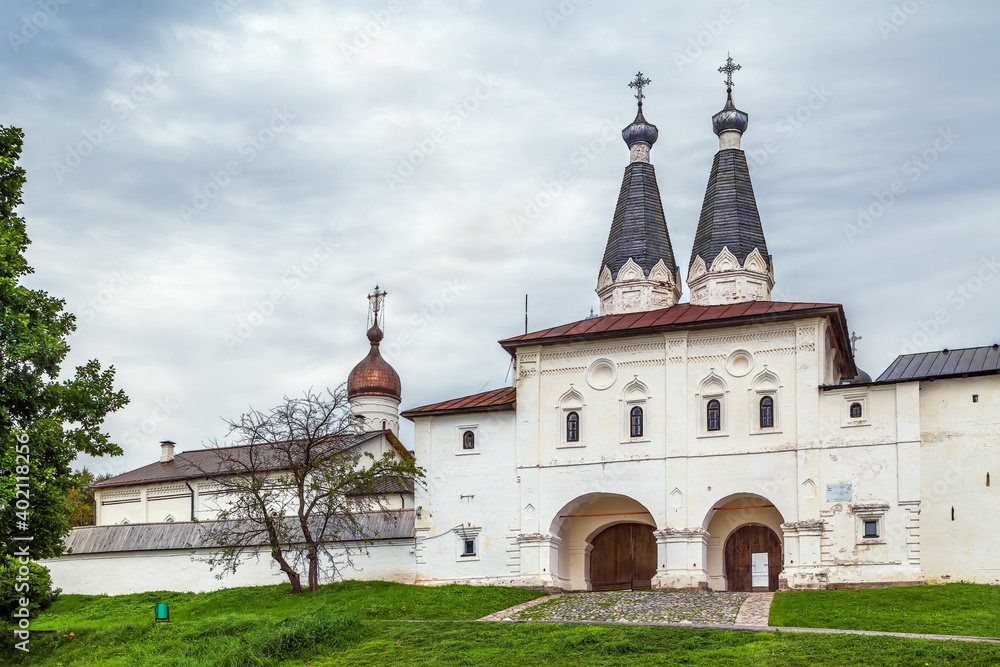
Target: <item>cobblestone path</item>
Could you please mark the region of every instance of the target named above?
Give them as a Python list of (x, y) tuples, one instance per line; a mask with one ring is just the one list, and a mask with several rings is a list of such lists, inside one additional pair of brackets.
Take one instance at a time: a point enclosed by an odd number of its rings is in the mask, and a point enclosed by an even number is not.
[(608, 592), (568, 593), (521, 610), (506, 610), (512, 613), (496, 620), (638, 622), (720, 624), (734, 624), (741, 605), (747, 597), (747, 593), (704, 592), (606, 591)]

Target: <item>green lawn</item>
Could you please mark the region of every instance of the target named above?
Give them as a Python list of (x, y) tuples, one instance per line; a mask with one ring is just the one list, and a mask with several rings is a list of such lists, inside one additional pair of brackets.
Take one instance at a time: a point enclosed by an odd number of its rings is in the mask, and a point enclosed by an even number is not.
[(155, 602), (169, 603), (171, 623), (203, 622), (228, 617), (241, 617), (278, 619), (316, 612), (365, 620), (419, 619), (436, 620), (457, 620), (474, 619), (543, 596), (543, 592), (512, 588), (454, 585), (435, 587), (414, 586), (384, 582), (347, 581), (323, 586), (314, 594), (292, 595), (288, 585), (228, 589), (205, 593), (158, 592), (116, 596), (61, 595), (52, 607), (32, 622), (32, 630), (56, 630), (70, 628), (94, 628), (124, 625), (142, 625), (151, 621)]
[[(432, 588), (375, 582), (347, 582), (325, 586), (316, 594), (291, 595), (287, 586), (233, 589), (203, 594), (158, 593), (123, 596), (63, 596), (32, 628), (60, 629), (62, 633), (32, 638), (30, 656), (0, 647), (0, 665), (154, 667), (228, 667), (312, 665), (643, 665), (675, 664), (696, 665), (1000, 665), (1000, 645), (908, 640), (882, 637), (736, 632), (647, 627), (544, 624), (479, 623), (470, 620), (540, 596), (539, 592), (493, 587), (449, 586)], [(873, 628), (877, 623), (860, 619), (878, 617), (884, 627), (895, 617), (922, 607), (924, 628), (883, 628), (922, 631), (991, 634), (983, 628), (996, 627), (997, 588), (951, 585), (940, 587), (784, 594), (777, 596), (771, 622), (804, 626), (817, 619), (815, 606), (840, 609), (828, 619), (836, 625)], [(171, 624), (152, 624), (152, 604), (161, 601), (171, 604)], [(950, 619), (957, 614), (966, 625), (951, 625), (934, 606), (951, 605)], [(927, 596), (887, 602), (890, 596)]]
[(72, 639), (50, 637), (32, 642), (34, 654), (27, 660), (17, 655), (3, 664), (139, 667), (341, 665), (512, 665), (703, 665), (707, 666), (786, 665), (1000, 665), (1000, 645), (923, 641), (876, 637), (730, 632), (661, 628), (508, 623), (363, 621), (314, 612), (282, 621), (221, 618), (209, 623), (180, 623), (167, 626), (137, 625), (84, 629)]
[(996, 637), (1000, 637), (1000, 587), (959, 583), (942, 585), (904, 587), (880, 589), (825, 591), (796, 591), (776, 594), (771, 608), (770, 623), (776, 626), (832, 628)]

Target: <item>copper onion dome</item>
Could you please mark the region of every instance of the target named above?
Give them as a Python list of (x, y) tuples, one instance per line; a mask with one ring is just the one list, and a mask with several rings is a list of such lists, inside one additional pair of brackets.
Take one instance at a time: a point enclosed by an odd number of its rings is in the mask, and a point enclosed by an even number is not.
[(399, 376), (390, 364), (383, 359), (379, 351), (379, 345), (384, 336), (376, 323), (368, 330), (367, 335), (371, 345), (368, 355), (350, 371), (348, 382), (348, 399), (368, 395), (385, 396), (401, 400), (401, 384)]

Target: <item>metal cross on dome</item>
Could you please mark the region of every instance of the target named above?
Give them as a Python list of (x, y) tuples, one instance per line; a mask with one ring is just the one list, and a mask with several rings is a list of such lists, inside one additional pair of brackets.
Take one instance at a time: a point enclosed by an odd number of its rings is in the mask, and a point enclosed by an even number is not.
[(727, 52), (727, 61), (725, 66), (718, 69), (720, 73), (726, 73), (726, 80), (727, 90), (731, 90), (733, 85), (732, 76), (733, 72), (741, 69), (741, 65), (733, 63), (733, 60)]
[(636, 75), (635, 79), (627, 85), (631, 88), (635, 88), (637, 92), (635, 96), (639, 102), (640, 106), (644, 97), (642, 91), (643, 88), (651, 83), (650, 78), (644, 78), (640, 70)]
[(857, 347), (856, 342), (863, 339), (863, 337), (856, 334), (856, 332), (852, 332), (850, 340), (852, 347), (852, 354), (857, 355)]
[(380, 289), (378, 285), (376, 285), (373, 293), (368, 295), (370, 315), (372, 319), (372, 324), (378, 326), (379, 324), (379, 315), (382, 308), (382, 304), (387, 292)]

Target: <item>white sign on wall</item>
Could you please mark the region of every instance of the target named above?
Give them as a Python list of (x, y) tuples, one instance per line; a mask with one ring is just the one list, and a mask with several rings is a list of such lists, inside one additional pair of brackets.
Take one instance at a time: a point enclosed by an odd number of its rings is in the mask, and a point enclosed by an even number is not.
[(827, 502), (835, 502), (850, 501), (852, 498), (852, 484), (832, 484), (826, 486), (826, 498)]

